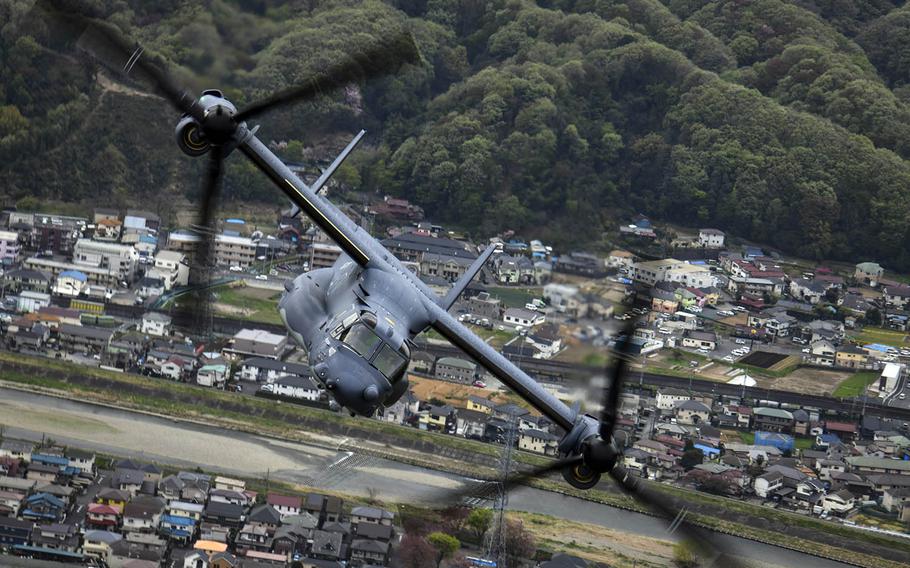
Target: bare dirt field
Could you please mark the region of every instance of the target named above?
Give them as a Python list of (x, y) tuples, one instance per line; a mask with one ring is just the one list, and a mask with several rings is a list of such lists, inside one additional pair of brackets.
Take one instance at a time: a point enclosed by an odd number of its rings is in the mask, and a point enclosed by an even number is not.
[(820, 395), (830, 395), (841, 381), (848, 378), (851, 374), (840, 371), (803, 367), (796, 370), (784, 377), (768, 378), (756, 377), (761, 387), (790, 391), (807, 394)]

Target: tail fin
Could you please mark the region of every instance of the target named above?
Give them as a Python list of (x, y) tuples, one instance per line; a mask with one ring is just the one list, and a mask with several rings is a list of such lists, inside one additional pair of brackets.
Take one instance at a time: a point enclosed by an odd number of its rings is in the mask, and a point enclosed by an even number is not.
[(438, 303), (442, 308), (446, 310), (450, 309), (455, 302), (477, 274), (483, 267), (495, 250), (495, 246), (491, 245), (476, 259), (468, 269), (454, 285), (444, 298), (438, 299)]

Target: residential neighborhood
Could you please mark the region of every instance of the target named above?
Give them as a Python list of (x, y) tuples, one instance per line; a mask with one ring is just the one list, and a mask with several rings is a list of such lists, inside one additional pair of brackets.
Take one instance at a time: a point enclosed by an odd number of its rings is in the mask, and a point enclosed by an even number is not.
[[(872, 517), (905, 527), (910, 519), (910, 433), (906, 420), (863, 414), (867, 406), (908, 409), (907, 288), (873, 262), (860, 262), (851, 270), (800, 266), (708, 227), (674, 238), (671, 255), (643, 257), (635, 243), (652, 241), (653, 228), (619, 231), (629, 250), (557, 252), (541, 242), (507, 234), (476, 244), (439, 226), (410, 218), (419, 212), (393, 200), (381, 213), (397, 212), (382, 242), (435, 292), (443, 295), (488, 245), (498, 252), (450, 310), (457, 319), (544, 384), (554, 395), (595, 415), (598, 401), (584, 389), (622, 333), (633, 358), (616, 432), (626, 467), (642, 478), (836, 522), (860, 523)], [(104, 209), (92, 219), (62, 218), (69, 232), (36, 247), (35, 215), (8, 211), (9, 245), (3, 276), (2, 345), (6, 350), (213, 390), (332, 411), (340, 410), (311, 371), (306, 355), (276, 318), (244, 306), (266, 301), (271, 311), (286, 281), (301, 272), (329, 265), (338, 257), (319, 230), (284, 215), (269, 234), (233, 219), (218, 242), (211, 328), (204, 335), (186, 326), (179, 298), (195, 288), (190, 277), (197, 234), (163, 228), (153, 213)], [(155, 478), (155, 466), (127, 464), (100, 471), (57, 448), (35, 450), (6, 439), (0, 452), (8, 487), (0, 486), (0, 512), (7, 512), (10, 550), (55, 559), (67, 554), (104, 557), (109, 566), (191, 566), (197, 559), (213, 566), (281, 565), (295, 559), (313, 560), (309, 565), (388, 565), (400, 527), (355, 519), (338, 504), (307, 507), (308, 497), (246, 493), (240, 482), (205, 480), (186, 472)], [(553, 457), (565, 432), (537, 411), (508, 396), (508, 389), (476, 362), (430, 334), (413, 346), (408, 368), (412, 387), (394, 404), (376, 414), (375, 420)], [(771, 391), (830, 397), (830, 407), (776, 400)], [(648, 383), (650, 373), (673, 385)], [(68, 525), (76, 507), (83, 522)], [(833, 403), (856, 399), (848, 411)]]
[(184, 471), (166, 472), (154, 464), (122, 459), (99, 466), (94, 453), (54, 446), (40, 446), (5, 438), (0, 444), (0, 552), (40, 560), (117, 568), (186, 567), (224, 567), (253, 568), (288, 566), (292, 560), (308, 567), (387, 566), (402, 532), (395, 513), (372, 506), (349, 506), (339, 497), (317, 493), (286, 495), (276, 492), (260, 493), (247, 489), (245, 481), (222, 476)]

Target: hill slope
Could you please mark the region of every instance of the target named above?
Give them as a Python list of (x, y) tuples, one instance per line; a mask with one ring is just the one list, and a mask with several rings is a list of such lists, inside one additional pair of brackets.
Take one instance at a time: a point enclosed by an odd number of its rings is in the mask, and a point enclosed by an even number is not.
[[(342, 180), (365, 190), (400, 195), (420, 203), (434, 218), (477, 231), (530, 227), (557, 242), (586, 242), (613, 228), (615, 215), (640, 211), (671, 222), (712, 225), (813, 258), (870, 258), (897, 269), (910, 269), (910, 93), (905, 72), (910, 68), (910, 12), (896, 1), (763, 0), (695, 2), (691, 0), (565, 0), (534, 3), (520, 0), (275, 1), (271, 0), (120, 2), (116, 14), (108, 1), (94, 0), (99, 10), (172, 63), (176, 74), (196, 89), (218, 84), (238, 103), (292, 84), (328, 61), (372, 41), (393, 25), (406, 24), (416, 37), (425, 61), (392, 77), (263, 119), (265, 140), (286, 141), (282, 156), (295, 161), (313, 156), (312, 143), (339, 145), (338, 135), (368, 128), (369, 144), (342, 173)], [(111, 88), (24, 12), (29, 2), (0, 0), (0, 120), (0, 158), (7, 201), (32, 197), (84, 203), (148, 203), (166, 211), (195, 193), (200, 166), (178, 153), (171, 142), (174, 116), (161, 101)], [(278, 196), (242, 159), (232, 158), (226, 183), (228, 198), (275, 202)]]

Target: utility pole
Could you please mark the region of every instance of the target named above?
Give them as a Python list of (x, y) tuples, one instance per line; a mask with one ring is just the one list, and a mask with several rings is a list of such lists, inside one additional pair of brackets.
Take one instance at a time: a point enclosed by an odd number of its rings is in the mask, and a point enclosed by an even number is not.
[(506, 536), (507, 526), (505, 512), (508, 502), (508, 490), (507, 483), (512, 464), (512, 456), (516, 437), (517, 423), (517, 415), (511, 414), (508, 419), (505, 433), (504, 446), (500, 461), (500, 481), (497, 487), (498, 492), (494, 508), (494, 515), (493, 524), (486, 550), (486, 557), (497, 562), (497, 568), (505, 568), (507, 564), (507, 553)]

